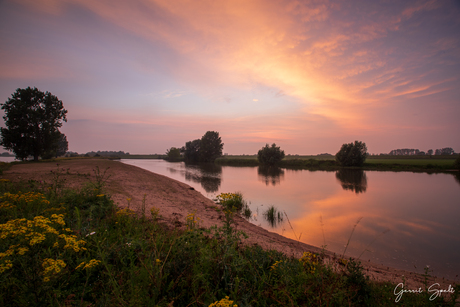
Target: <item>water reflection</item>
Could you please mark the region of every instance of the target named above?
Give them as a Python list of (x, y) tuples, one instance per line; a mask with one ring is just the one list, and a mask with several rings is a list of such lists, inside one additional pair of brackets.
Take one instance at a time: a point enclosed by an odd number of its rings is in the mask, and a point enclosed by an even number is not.
[[(361, 257), (362, 261), (371, 261), (389, 266), (423, 273), (423, 268), (428, 264), (433, 270), (433, 275), (454, 278), (460, 271), (460, 236), (460, 225), (458, 221), (460, 214), (460, 205), (458, 207), (460, 174), (434, 174), (403, 172), (379, 172), (373, 171), (348, 173), (283, 169), (275, 173), (255, 167), (236, 167), (224, 166), (220, 168), (184, 165), (184, 163), (171, 163), (164, 161), (136, 160), (125, 160), (126, 162), (175, 179), (184, 182), (212, 199), (220, 192), (242, 192), (250, 207), (257, 215), (252, 222), (268, 230), (295, 240), (300, 236), (302, 242), (320, 247), (326, 245), (328, 250), (342, 254), (349, 241), (345, 256)], [(268, 204), (273, 205), (280, 211), (287, 214), (281, 227), (273, 228), (263, 216)], [(203, 185), (202, 178), (210, 179), (214, 187), (209, 187), (207, 182)], [(350, 238), (351, 232), (359, 217), (362, 217)], [(367, 189), (367, 180), (372, 181), (372, 189)], [(217, 188), (216, 192), (206, 192)], [(167, 169), (174, 168), (176, 173)]]
[[(185, 169), (185, 173), (184, 175), (186, 180), (195, 182), (200, 183), (203, 189), (208, 193), (213, 193), (218, 191), (222, 181), (222, 166), (217, 165), (213, 163), (205, 163), (201, 164), (187, 164)], [(171, 173), (175, 172), (170, 168)]]
[(454, 175), (454, 177), (458, 184), (459, 183), (460, 185), (460, 170), (458, 173), (457, 171)]
[(268, 186), (270, 183), (274, 186), (281, 183), (282, 178), (284, 181), (284, 170), (278, 167), (272, 166), (259, 166), (258, 169), (258, 179), (263, 182)]
[(367, 178), (365, 172), (362, 170), (342, 169), (336, 172), (336, 177), (340, 182), (341, 185), (344, 190), (349, 190), (354, 192), (357, 194), (366, 192), (367, 186)]

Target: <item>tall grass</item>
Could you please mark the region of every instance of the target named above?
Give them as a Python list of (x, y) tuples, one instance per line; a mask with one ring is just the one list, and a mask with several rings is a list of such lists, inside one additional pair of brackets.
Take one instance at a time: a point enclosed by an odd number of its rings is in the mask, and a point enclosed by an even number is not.
[[(236, 230), (231, 224), (234, 211), (228, 209), (221, 213), (228, 222), (221, 227), (201, 228), (199, 217), (192, 212), (184, 220), (186, 227), (172, 229), (160, 224), (161, 211), (152, 207), (150, 215), (116, 207), (108, 194), (104, 194), (104, 172), (100, 172), (100, 183), (90, 183), (79, 190), (59, 189), (33, 181), (18, 183), (0, 179), (0, 306), (205, 306), (231, 303), (241, 306), (394, 306), (393, 284), (375, 284), (364, 276), (362, 266), (352, 259), (346, 267), (337, 268), (333, 263), (323, 261), (324, 255), (307, 253), (300, 259), (289, 257), (282, 253), (252, 245), (244, 245), (244, 234)], [(407, 305), (448, 305), (447, 301), (442, 297), (433, 302), (415, 294), (406, 293), (399, 303)]]
[(270, 226), (274, 228), (276, 227), (284, 221), (283, 213), (277, 210), (275, 206), (272, 205), (268, 207), (268, 208), (263, 214), (263, 215), (265, 219), (270, 225)]

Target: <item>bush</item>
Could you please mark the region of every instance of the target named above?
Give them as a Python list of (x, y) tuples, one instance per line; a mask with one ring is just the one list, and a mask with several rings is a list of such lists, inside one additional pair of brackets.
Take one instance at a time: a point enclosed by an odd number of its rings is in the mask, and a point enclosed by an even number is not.
[(454, 168), (458, 170), (460, 170), (460, 154), (455, 161), (454, 164)]
[(338, 153), (337, 151), (336, 157), (337, 161), (343, 166), (362, 166), (366, 160), (367, 154), (367, 148), (365, 142), (356, 141), (353, 143), (343, 144)]
[(284, 150), (280, 150), (280, 146), (278, 148), (274, 142), (271, 146), (271, 148), (267, 143), (262, 149), (258, 151), (258, 162), (264, 165), (275, 165), (279, 163), (285, 156)]
[(180, 149), (175, 147), (171, 147), (171, 148), (167, 150), (166, 154), (169, 161), (175, 161), (180, 160), (181, 156), (180, 153)]

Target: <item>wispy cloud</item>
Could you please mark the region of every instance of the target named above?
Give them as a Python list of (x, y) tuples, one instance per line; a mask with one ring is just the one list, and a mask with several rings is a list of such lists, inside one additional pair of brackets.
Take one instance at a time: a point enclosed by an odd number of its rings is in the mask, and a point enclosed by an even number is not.
[[(45, 78), (83, 80), (80, 87), (94, 94), (101, 85), (105, 91), (114, 90), (119, 96), (100, 103), (101, 110), (111, 105), (111, 123), (116, 119), (133, 125), (147, 123), (149, 118), (170, 121), (172, 127), (182, 127), (180, 121), (168, 117), (178, 118), (203, 129), (208, 126), (193, 118), (219, 126), (235, 138), (264, 141), (273, 138), (288, 142), (295, 138), (306, 138), (306, 129), (312, 129), (325, 138), (332, 137), (332, 130), (338, 135), (363, 135), (363, 131), (380, 131), (383, 127), (421, 127), (421, 120), (408, 116), (410, 109), (404, 100), (433, 98), (432, 103), (426, 103), (426, 112), (438, 107), (440, 99), (451, 109), (458, 91), (460, 54), (458, 7), (437, 1), (407, 1), (395, 3), (332, 1), (187, 1), (183, 0), (93, 1), (22, 0), (6, 7), (12, 12), (28, 18), (30, 24), (43, 26), (35, 34), (46, 38), (48, 43), (39, 44), (38, 50), (28, 51), (36, 40), (24, 40), (25, 44), (16, 43), (12, 33), (2, 32), (2, 39), (9, 38), (12, 48), (5, 47), (2, 56), (0, 77), (4, 79), (31, 80)], [(119, 101), (133, 96), (130, 109), (118, 106)], [(244, 129), (225, 127), (231, 121), (243, 123)], [(262, 118), (266, 116), (275, 125), (265, 125)], [(18, 28), (16, 32), (24, 37), (26, 28)], [(151, 108), (153, 113), (143, 112), (143, 108)], [(99, 93), (92, 104), (104, 95)], [(399, 112), (407, 116), (391, 116)]]

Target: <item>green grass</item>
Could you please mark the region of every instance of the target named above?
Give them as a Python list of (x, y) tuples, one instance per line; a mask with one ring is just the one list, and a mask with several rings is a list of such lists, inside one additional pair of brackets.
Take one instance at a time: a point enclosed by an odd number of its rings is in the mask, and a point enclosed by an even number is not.
[[(362, 169), (368, 170), (411, 171), (431, 172), (453, 170), (455, 160), (459, 155), (447, 156), (433, 156), (430, 158), (426, 156), (400, 156), (381, 155), (377, 156), (368, 156)], [(328, 155), (319, 155), (313, 156), (309, 155), (301, 156), (291, 155), (285, 157), (278, 165), (278, 167), (289, 168), (295, 168), (315, 170), (337, 170), (341, 168), (340, 164), (336, 161), (334, 156)], [(217, 159), (215, 163), (220, 165), (237, 166), (258, 166), (259, 164), (256, 156), (232, 156), (228, 155)]]
[[(395, 306), (394, 284), (373, 282), (366, 278), (359, 262), (350, 260), (346, 266), (337, 266), (333, 260), (323, 262), (324, 254), (305, 253), (300, 260), (272, 250), (264, 250), (258, 246), (244, 246), (244, 233), (236, 231), (233, 220), (234, 212), (222, 210), (223, 227), (201, 228), (196, 213), (190, 213), (183, 222), (184, 228), (170, 229), (161, 224), (161, 212), (154, 208), (149, 212), (117, 208), (108, 195), (104, 194), (105, 172), (96, 169), (96, 180), (77, 190), (65, 189), (57, 171), (53, 181), (47, 184), (34, 181), (22, 182), (0, 180), (0, 306), (208, 306), (227, 297), (239, 306)], [(450, 302), (442, 297), (430, 302), (427, 295), (405, 293), (399, 304), (406, 306), (451, 306)]]

